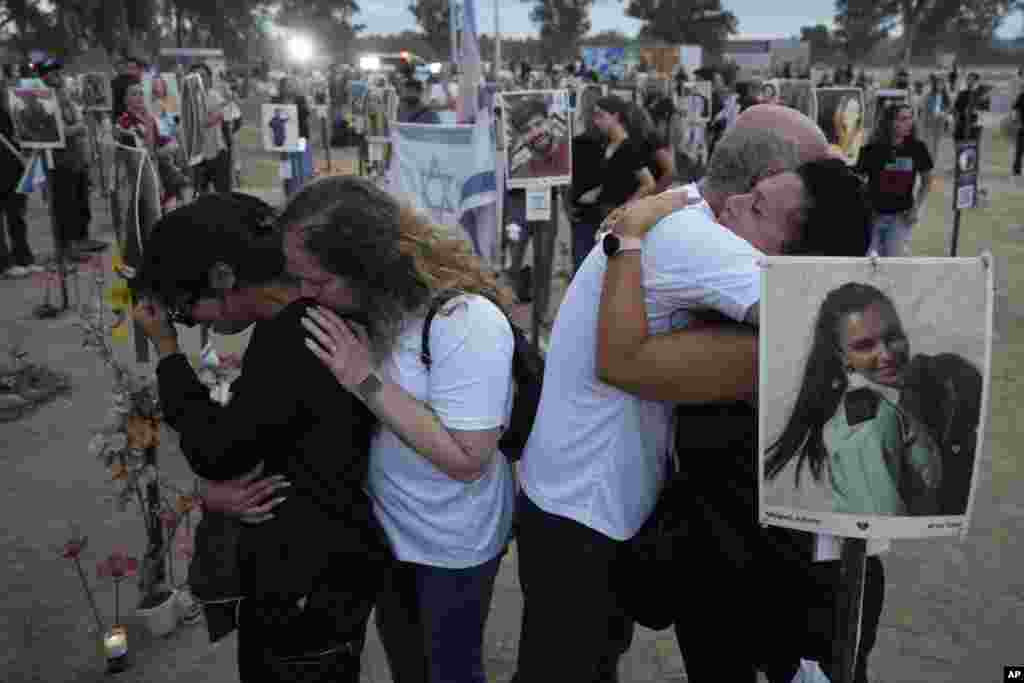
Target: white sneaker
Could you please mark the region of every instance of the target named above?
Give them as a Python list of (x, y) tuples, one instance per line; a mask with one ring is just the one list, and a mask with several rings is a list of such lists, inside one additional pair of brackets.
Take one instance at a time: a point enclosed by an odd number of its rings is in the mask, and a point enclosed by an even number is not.
[(3, 274), (7, 277), (16, 278), (20, 278), (28, 276), (30, 271), (25, 267), (16, 265), (8, 268)]
[(40, 273), (45, 272), (45, 268), (43, 266), (36, 264), (32, 264), (25, 267), (29, 273)]

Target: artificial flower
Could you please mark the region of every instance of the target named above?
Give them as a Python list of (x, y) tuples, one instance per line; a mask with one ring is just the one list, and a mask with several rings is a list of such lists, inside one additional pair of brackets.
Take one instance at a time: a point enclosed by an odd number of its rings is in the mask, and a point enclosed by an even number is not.
[(62, 557), (66, 559), (78, 559), (86, 547), (88, 538), (84, 536), (74, 536), (64, 544), (62, 551)]
[(147, 449), (159, 445), (159, 430), (155, 420), (137, 415), (129, 415), (126, 422), (127, 444), (129, 448)]
[(170, 510), (166, 510), (160, 513), (160, 519), (165, 529), (170, 530), (174, 530), (176, 527), (178, 522), (178, 518), (175, 512)]
[(179, 495), (176, 504), (176, 509), (179, 514), (186, 514), (195, 508), (196, 502), (194, 497), (190, 495)]
[(88, 451), (91, 455), (98, 456), (104, 452), (108, 445), (107, 436), (101, 433), (98, 433), (93, 436), (88, 445)]
[(122, 462), (116, 462), (111, 468), (111, 479), (117, 481), (126, 480), (129, 475), (129, 471), (126, 465)]
[(107, 577), (119, 580), (134, 575), (138, 570), (138, 562), (135, 558), (127, 556), (124, 552), (116, 551), (111, 553), (107, 559), (102, 561), (97, 564), (97, 573), (102, 579)]

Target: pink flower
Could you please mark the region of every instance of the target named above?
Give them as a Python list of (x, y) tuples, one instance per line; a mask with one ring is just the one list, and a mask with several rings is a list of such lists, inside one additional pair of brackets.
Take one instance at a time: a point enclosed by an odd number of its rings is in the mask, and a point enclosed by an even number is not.
[(136, 559), (128, 556), (124, 553), (119, 551), (115, 551), (105, 560), (97, 564), (97, 573), (102, 578), (108, 577), (118, 580), (134, 575), (138, 569), (138, 563)]
[(66, 559), (78, 559), (87, 545), (87, 537), (82, 536), (80, 537), (73, 537), (64, 544), (62, 551), (62, 557)]
[(235, 353), (225, 353), (220, 358), (220, 364), (222, 368), (229, 369), (239, 369), (242, 365), (242, 359), (240, 355)]

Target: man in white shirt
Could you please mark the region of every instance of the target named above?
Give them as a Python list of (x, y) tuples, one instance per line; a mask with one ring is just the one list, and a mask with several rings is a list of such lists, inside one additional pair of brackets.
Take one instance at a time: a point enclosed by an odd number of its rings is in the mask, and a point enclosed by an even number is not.
[[(553, 329), (541, 403), (520, 470), (523, 492), (520, 498), (519, 571), (525, 602), (517, 681), (615, 681), (618, 658), (628, 648), (633, 629), (614, 593), (612, 562), (624, 542), (633, 536), (651, 513), (666, 476), (672, 406), (659, 397), (648, 401), (612, 385), (612, 376), (599, 367), (598, 322), (606, 269), (620, 258), (636, 259), (639, 240), (608, 241), (590, 253), (566, 294)], [(755, 322), (760, 283), (756, 261), (762, 252), (781, 253), (804, 238), (802, 215), (811, 191), (795, 174), (768, 175), (797, 166), (799, 145), (826, 148), (823, 135), (804, 117), (790, 134), (796, 141), (780, 137), (777, 125), (739, 126), (723, 139), (709, 167), (709, 177), (700, 192), (692, 185), (687, 191), (706, 200), (659, 223), (643, 241), (642, 281), (635, 284), (648, 320), (639, 338), (687, 325), (696, 311), (711, 309), (735, 321)]]

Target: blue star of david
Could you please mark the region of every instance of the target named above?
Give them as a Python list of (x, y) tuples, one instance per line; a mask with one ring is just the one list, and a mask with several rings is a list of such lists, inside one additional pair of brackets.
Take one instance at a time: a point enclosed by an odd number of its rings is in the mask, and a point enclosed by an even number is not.
[(454, 175), (443, 173), (441, 167), (439, 159), (434, 155), (428, 170), (420, 172), (421, 178), (421, 196), (425, 207), (435, 211), (439, 210), (453, 213), (454, 208), (451, 202), (448, 189), (454, 183)]

